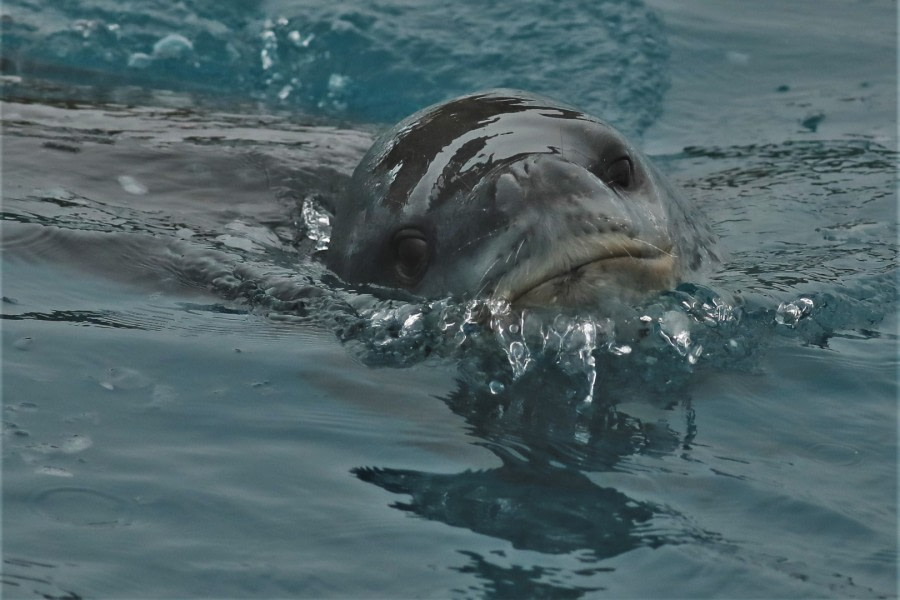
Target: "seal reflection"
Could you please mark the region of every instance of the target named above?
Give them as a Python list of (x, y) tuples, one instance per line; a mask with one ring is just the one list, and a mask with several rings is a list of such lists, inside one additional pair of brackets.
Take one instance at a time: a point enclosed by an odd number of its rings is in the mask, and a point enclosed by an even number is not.
[[(639, 548), (684, 542), (685, 535), (706, 536), (685, 523), (686, 519), (668, 507), (634, 499), (617, 489), (597, 483), (603, 473), (615, 470), (623, 458), (639, 454), (668, 455), (690, 444), (694, 433), (691, 425), (683, 435), (664, 425), (645, 423), (617, 409), (612, 403), (599, 397), (590, 407), (576, 401), (564, 405), (545, 396), (565, 377), (548, 369), (535, 369), (498, 396), (461, 381), (459, 387), (443, 400), (454, 412), (464, 418), (478, 442), (499, 457), (502, 466), (492, 469), (445, 474), (381, 467), (362, 467), (352, 470), (356, 477), (393, 493), (410, 496), (391, 505), (398, 510), (509, 542), (516, 549), (556, 555), (584, 551), (596, 562)], [(493, 573), (501, 579), (490, 584), (498, 594), (511, 575), (475, 553), (468, 553), (470, 568), (490, 581)], [(525, 569), (514, 576), (543, 578), (546, 573), (528, 573)], [(573, 591), (567, 583), (562, 589)], [(666, 526), (677, 521), (678, 527)]]

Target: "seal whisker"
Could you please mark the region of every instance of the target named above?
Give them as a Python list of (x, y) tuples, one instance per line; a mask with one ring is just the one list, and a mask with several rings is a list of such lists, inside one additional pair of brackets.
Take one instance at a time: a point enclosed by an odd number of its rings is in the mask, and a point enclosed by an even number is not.
[[(491, 281), (485, 280), (495, 265), (500, 261), (500, 256), (487, 267), (478, 282), (479, 288), (476, 295), (481, 295), (484, 291)], [(508, 263), (508, 256), (507, 261)]]
[(492, 229), (480, 236), (467, 241), (459, 246), (453, 250), (449, 252), (449, 255), (454, 255), (462, 251), (467, 247), (477, 243), (485, 239), (492, 237), (496, 233), (505, 227), (501, 225)]
[(563, 135), (563, 129), (564, 128), (560, 127), (558, 129), (560, 137), (560, 154), (563, 159), (565, 159), (564, 139)]
[(677, 258), (677, 255), (671, 252), (665, 250), (647, 241), (643, 240), (639, 238), (632, 238), (637, 242), (644, 244), (653, 248), (661, 253), (673, 258)]
[[(519, 254), (525, 243), (525, 238), (522, 238), (515, 252), (513, 263), (517, 265), (518, 261)], [(509, 257), (508, 255), (506, 262), (509, 262)], [(510, 256), (512, 256), (512, 253), (510, 253)]]
[(570, 153), (573, 152), (590, 161), (592, 159), (589, 155), (573, 146), (569, 151)]

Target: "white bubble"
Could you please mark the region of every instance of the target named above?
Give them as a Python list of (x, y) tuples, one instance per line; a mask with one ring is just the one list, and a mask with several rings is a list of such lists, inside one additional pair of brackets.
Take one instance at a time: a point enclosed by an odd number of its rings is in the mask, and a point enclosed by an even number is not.
[(76, 434), (69, 437), (62, 442), (59, 447), (61, 452), (67, 454), (73, 454), (81, 452), (93, 446), (93, 443), (90, 437)]
[(43, 466), (35, 470), (36, 474), (58, 477), (62, 477), (69, 478), (74, 477), (72, 473), (66, 469), (59, 467), (47, 466)]
[(145, 53), (138, 52), (130, 55), (128, 59), (127, 66), (131, 68), (142, 69), (149, 67), (153, 61), (153, 57)]
[(155, 43), (153, 49), (153, 57), (159, 59), (179, 59), (184, 57), (193, 52), (193, 45), (191, 41), (179, 34), (169, 34)]
[(116, 178), (120, 185), (127, 193), (137, 195), (143, 195), (148, 192), (148, 188), (132, 176), (122, 175)]
[(261, 57), (262, 67), (264, 70), (268, 70), (273, 66), (274, 62), (269, 53), (268, 49), (265, 48), (261, 50)]
[(741, 66), (745, 66), (749, 64), (751, 59), (750, 55), (742, 52), (734, 51), (728, 51), (726, 54), (726, 60), (730, 63), (734, 65)]
[(350, 80), (349, 76), (334, 73), (330, 75), (328, 82), (328, 88), (330, 93), (336, 93), (341, 91), (348, 87)]

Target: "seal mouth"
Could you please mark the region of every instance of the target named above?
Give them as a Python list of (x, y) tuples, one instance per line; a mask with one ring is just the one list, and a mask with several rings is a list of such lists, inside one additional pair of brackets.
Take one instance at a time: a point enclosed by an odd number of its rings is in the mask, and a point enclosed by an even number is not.
[(494, 296), (516, 305), (573, 305), (601, 301), (612, 295), (625, 300), (635, 299), (649, 292), (664, 289), (673, 285), (677, 257), (672, 253), (671, 244), (660, 246), (621, 233), (579, 239), (560, 247), (554, 247), (544, 256), (524, 261), (502, 276), (495, 289)]

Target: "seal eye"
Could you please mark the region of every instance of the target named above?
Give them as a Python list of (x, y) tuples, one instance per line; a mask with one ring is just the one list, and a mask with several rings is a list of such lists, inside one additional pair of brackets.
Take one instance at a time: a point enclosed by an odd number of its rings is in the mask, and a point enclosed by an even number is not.
[(399, 231), (394, 235), (393, 242), (396, 269), (402, 283), (406, 285), (415, 285), (424, 274), (429, 262), (429, 245), (423, 232), (416, 229), (407, 228)]
[(631, 159), (626, 156), (616, 160), (606, 168), (605, 172), (602, 178), (608, 185), (623, 189), (627, 189), (631, 187), (633, 182), (633, 167)]

